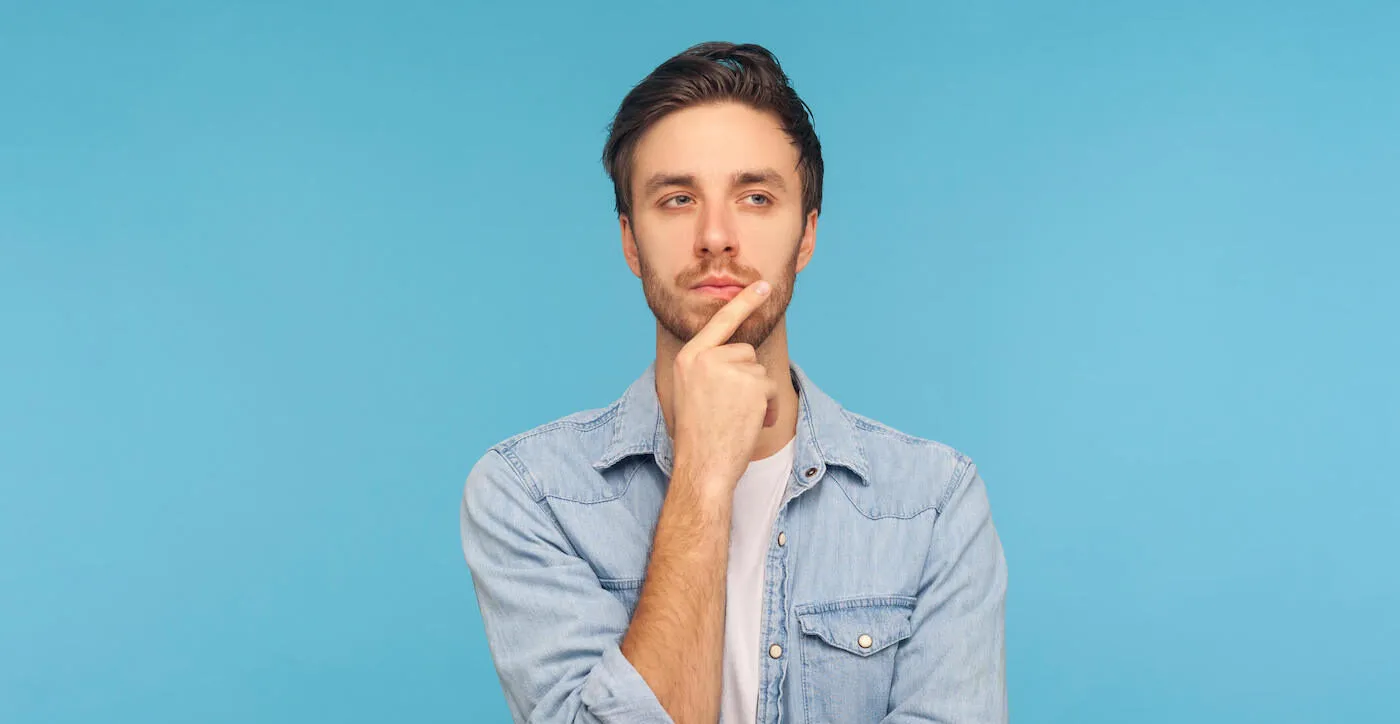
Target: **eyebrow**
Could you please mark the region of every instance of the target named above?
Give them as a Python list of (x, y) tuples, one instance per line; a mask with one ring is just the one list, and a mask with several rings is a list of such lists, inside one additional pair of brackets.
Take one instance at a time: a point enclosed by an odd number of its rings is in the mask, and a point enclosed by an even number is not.
[[(786, 191), (786, 185), (781, 175), (775, 169), (769, 168), (742, 170), (732, 175), (730, 187), (751, 184), (768, 184), (780, 190)], [(673, 186), (685, 186), (692, 187), (697, 186), (695, 174), (658, 172), (649, 178), (644, 187), (644, 195), (649, 196), (662, 189)]]

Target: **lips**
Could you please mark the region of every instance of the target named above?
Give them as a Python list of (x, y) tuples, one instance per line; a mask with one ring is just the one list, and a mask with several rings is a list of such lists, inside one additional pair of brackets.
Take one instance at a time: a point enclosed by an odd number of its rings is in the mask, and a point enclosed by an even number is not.
[(694, 288), (693, 291), (703, 295), (716, 297), (726, 299), (732, 299), (740, 293), (745, 287), (737, 285), (702, 285)]
[(700, 279), (695, 283), (691, 290), (698, 295), (729, 300), (741, 293), (750, 283), (731, 275), (720, 273), (712, 273)]
[(742, 288), (748, 285), (744, 282), (734, 277), (718, 275), (711, 275), (700, 280), (695, 286), (695, 288), (704, 287), (724, 287), (737, 286)]

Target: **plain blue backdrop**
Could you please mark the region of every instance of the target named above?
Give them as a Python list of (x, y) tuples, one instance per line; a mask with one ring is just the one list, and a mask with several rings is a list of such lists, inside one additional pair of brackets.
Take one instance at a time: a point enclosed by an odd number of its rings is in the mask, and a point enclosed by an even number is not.
[(798, 284), (789, 319), (793, 358), (847, 408), (960, 449), (980, 463), (1009, 563), (1008, 671), (1015, 722), (1397, 722), (1400, 503), (1397, 266), (1400, 262), (1400, 3), (1103, 3), (735, 4), (2, 3), (0, 22), (0, 720), (7, 722), (507, 722), (458, 539), (458, 502), (466, 472), (492, 442), (576, 410), (609, 404), (645, 367), (653, 350), (653, 320), (621, 255), (610, 187), (598, 161), (609, 118), (628, 89), (665, 58), (700, 40), (759, 42), (775, 51), (814, 112), (828, 167), (816, 257)]

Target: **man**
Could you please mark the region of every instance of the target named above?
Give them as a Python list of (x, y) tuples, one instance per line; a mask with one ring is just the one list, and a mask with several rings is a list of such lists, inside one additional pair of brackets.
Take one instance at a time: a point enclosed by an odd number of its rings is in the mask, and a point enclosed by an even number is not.
[(510, 710), (518, 722), (1005, 722), (1004, 638), (1005, 561), (982, 480), (970, 458), (947, 446), (902, 433), (844, 408), (822, 392), (788, 356), (785, 316), (795, 279), (813, 256), (824, 166), (808, 110), (771, 54), (761, 46), (706, 42), (663, 63), (626, 96), (611, 126), (603, 161), (614, 184), (623, 254), (656, 318), (656, 361), (609, 407), (576, 413), (497, 443), (474, 465), (466, 481), (461, 517), (463, 543), (489, 644)]

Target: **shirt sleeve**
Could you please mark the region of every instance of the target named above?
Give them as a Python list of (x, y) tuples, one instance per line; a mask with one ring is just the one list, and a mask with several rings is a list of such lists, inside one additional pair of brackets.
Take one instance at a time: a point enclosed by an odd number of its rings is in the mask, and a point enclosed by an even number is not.
[(954, 480), (947, 501), (936, 520), (923, 585), (911, 619), (912, 634), (897, 652), (890, 713), (882, 720), (887, 724), (934, 722), (950, 724), (1004, 724), (1008, 719), (1005, 671), (1005, 596), (1007, 588), (1007, 568), (1001, 544), (993, 523), (985, 487), (975, 465), (969, 461), (961, 476)]
[(461, 540), (478, 602), (488, 646), (514, 721), (547, 724), (570, 722), (648, 724), (673, 722), (641, 676), (618, 648), (630, 621), (624, 604), (602, 587), (592, 568), (577, 555), (544, 503), (527, 489), (522, 478), (502, 454), (493, 448), (477, 462), (467, 477), (461, 508)]

